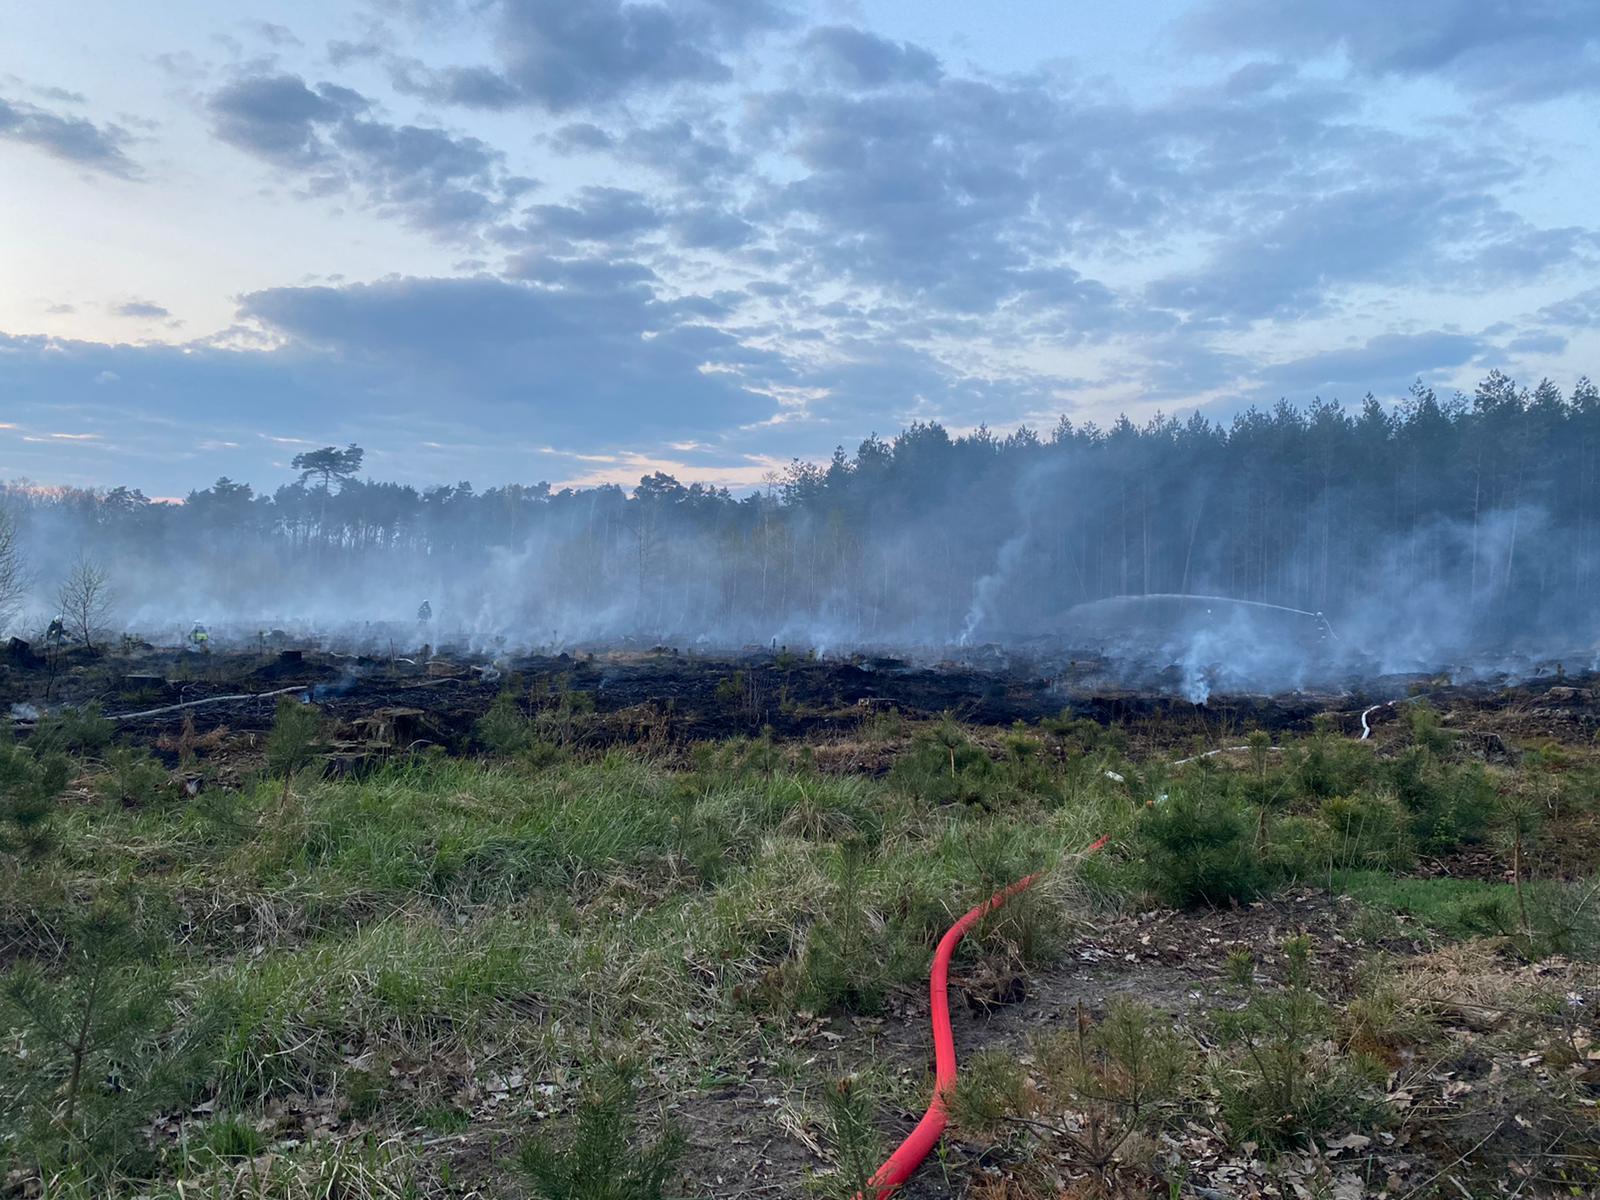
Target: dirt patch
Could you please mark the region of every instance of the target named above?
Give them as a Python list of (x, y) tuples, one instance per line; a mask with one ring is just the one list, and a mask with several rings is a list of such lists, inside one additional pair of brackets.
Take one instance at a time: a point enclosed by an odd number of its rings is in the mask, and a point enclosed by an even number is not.
[[(1285, 938), (1308, 932), (1317, 941), (1319, 963), (1331, 990), (1348, 987), (1360, 950), (1344, 931), (1359, 907), (1352, 901), (1307, 891), (1287, 894), (1238, 909), (1184, 913), (1163, 910), (1095, 921), (1094, 931), (1071, 938), (1050, 968), (1025, 972), (998, 1004), (992, 963), (969, 963), (951, 979), (952, 1028), (959, 1063), (986, 1048), (1023, 1052), (1031, 1035), (1074, 1025), (1081, 1011), (1096, 1018), (1117, 998), (1134, 998), (1178, 1018), (1194, 1018), (1231, 1001), (1225, 982), (1229, 952), (1253, 952), (1266, 978), (1277, 970), (1273, 951)], [(773, 1074), (771, 1060), (756, 1055), (745, 1080), (689, 1098), (680, 1109), (698, 1148), (694, 1181), (718, 1195), (739, 1180), (733, 1195), (801, 1195), (810, 1176), (830, 1168), (829, 1150), (821, 1130), (806, 1127), (791, 1083)], [(879, 1128), (889, 1148), (898, 1143), (921, 1117), (931, 1085), (933, 1067), (928, 996), (924, 989), (895, 994), (881, 1017), (800, 1018), (782, 1037), (823, 1077), (872, 1064), (877, 1074), (898, 1080), (907, 1106), (882, 1112)], [(932, 1198), (951, 1194), (937, 1162), (928, 1163), (901, 1194)], [(946, 1164), (964, 1169), (981, 1150), (952, 1135), (947, 1142)]]

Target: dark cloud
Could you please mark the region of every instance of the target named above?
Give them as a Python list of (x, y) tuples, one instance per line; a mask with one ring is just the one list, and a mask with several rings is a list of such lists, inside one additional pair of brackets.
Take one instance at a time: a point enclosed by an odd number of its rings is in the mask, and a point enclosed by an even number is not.
[(321, 128), (365, 107), (364, 103), (350, 104), (348, 91), (326, 83), (314, 91), (296, 74), (247, 76), (223, 87), (207, 100), (217, 137), (253, 155), (281, 165), (300, 166), (313, 165), (326, 159), (329, 153), (321, 135)]
[(1153, 304), (1183, 311), (1196, 319), (1237, 323), (1266, 318), (1290, 320), (1327, 313), (1348, 287), (1360, 284), (1401, 284), (1425, 275), (1431, 284), (1525, 282), (1584, 259), (1594, 239), (1579, 229), (1535, 230), (1505, 211), (1491, 195), (1457, 188), (1444, 168), (1404, 181), (1343, 189), (1306, 197), (1275, 212), (1262, 211), (1256, 223), (1240, 222), (1241, 230), (1220, 240), (1204, 262), (1192, 270), (1156, 281), (1146, 293)]
[(1343, 53), (1354, 71), (1368, 76), (1439, 76), (1466, 91), (1507, 100), (1530, 100), (1600, 87), (1595, 51), (1600, 45), (1600, 7), (1591, 0), (1438, 0), (1409, 4), (1383, 0), (1308, 0), (1288, 5), (1276, 0), (1213, 0), (1183, 24), (1188, 44), (1221, 54), (1265, 52), (1296, 60)]
[(753, 168), (749, 156), (735, 149), (723, 124), (707, 116), (692, 122), (685, 118), (676, 118), (631, 129), (620, 139), (619, 152), (623, 157), (661, 172), (687, 188), (704, 189), (708, 183), (747, 173)]
[(508, 278), (591, 293), (646, 287), (657, 282), (658, 278), (653, 270), (639, 262), (580, 258), (555, 258), (531, 252), (511, 256), (504, 273)]
[(845, 88), (868, 89), (907, 83), (928, 83), (936, 81), (942, 73), (938, 59), (930, 52), (910, 42), (893, 42), (863, 30), (844, 26), (822, 26), (809, 31), (801, 46), (818, 70), (829, 80)]
[(561, 127), (551, 138), (551, 144), (561, 153), (598, 152), (611, 149), (616, 143), (616, 139), (607, 131), (592, 122), (574, 122)]
[(656, 231), (665, 221), (654, 203), (642, 193), (626, 189), (592, 186), (582, 188), (571, 204), (544, 204), (532, 206), (529, 211), (532, 225), (549, 234), (580, 241), (609, 241), (627, 240)]
[(1190, 402), (1198, 395), (1214, 392), (1235, 383), (1256, 365), (1246, 355), (1219, 349), (1203, 337), (1186, 330), (1175, 330), (1167, 334), (1138, 341), (1134, 357), (1119, 363), (1119, 375), (1105, 382), (1137, 386), (1144, 399), (1178, 404)]
[(302, 47), (304, 43), (285, 26), (262, 20), (248, 22), (248, 28), (257, 36), (275, 47), (284, 48)]
[(507, 78), (533, 103), (554, 111), (610, 101), (636, 91), (684, 83), (725, 82), (732, 74), (719, 53), (759, 31), (786, 23), (784, 10), (762, 0), (685, 0), (674, 5), (598, 0), (576, 5), (568, 0), (501, 0), (498, 42)]
[(1228, 229), (1250, 202), (1269, 209), (1297, 191), (1324, 191), (1327, 176), (1372, 150), (1345, 127), (1351, 101), (1323, 90), (1285, 91), (1280, 71), (1241, 88), (1234, 81), (1148, 108), (1064, 90), (1047, 81), (943, 79), (912, 92), (892, 90), (860, 94), (795, 89), (767, 94), (753, 102), (751, 123), (757, 144), (786, 157), (785, 183), (750, 208), (780, 232), (780, 253), (799, 280), (838, 278), (919, 298), (955, 312), (982, 313), (1025, 298), (1064, 297), (1079, 329), (1105, 329), (1127, 320), (1104, 285), (1081, 280), (1072, 260), (1080, 254), (1145, 255), (1178, 233), (1189, 238), (1209, 225)]
[(415, 62), (396, 63), (391, 72), (391, 84), (402, 94), (416, 95), (437, 103), (445, 103), (492, 111), (501, 111), (517, 107), (524, 103), (523, 93), (505, 77), (491, 68), (481, 66), (451, 67), (435, 70)]
[(1568, 328), (1590, 328), (1600, 324), (1600, 287), (1593, 287), (1556, 303), (1541, 308), (1536, 316), (1543, 322), (1550, 325)]
[(357, 92), (326, 82), (312, 88), (296, 75), (282, 74), (244, 77), (215, 92), (207, 102), (218, 138), (274, 165), (308, 172), (311, 190), (322, 195), (353, 187), (374, 207), (395, 212), (415, 226), (445, 236), (461, 236), (507, 213), (512, 201), (532, 182), (505, 174), (502, 154), (480, 140), (431, 127), (392, 124), (372, 116), (372, 103)]
[(725, 333), (687, 319), (656, 302), (641, 268), (530, 260), (521, 266), (540, 286), (489, 279), (406, 279), (340, 288), (281, 288), (251, 294), (243, 299), (243, 314), (285, 338), (305, 370), (330, 370), (362, 380), (364, 395), (390, 397), (402, 408), (452, 397), (452, 413), (461, 419), (506, 420), (545, 436), (614, 437), (620, 428), (641, 435), (698, 433), (766, 415), (769, 403), (745, 390), (743, 372), (782, 373), (783, 365), (767, 354), (750, 350)]
[[(163, 488), (203, 484), (220, 473), (261, 478), (266, 449), (184, 465), (194, 455), (195, 429), (217, 437), (235, 422), (242, 432), (389, 445), (402, 455), (421, 429), (448, 426), (459, 437), (502, 447), (480, 460), (478, 477), (538, 478), (548, 469), (526, 458), (533, 447), (563, 440), (586, 446), (704, 437), (771, 416), (774, 401), (750, 388), (794, 379), (788, 364), (705, 323), (726, 311), (704, 297), (660, 302), (648, 267), (613, 260), (522, 260), (517, 269), (530, 280), (401, 278), (367, 286), (274, 288), (244, 296), (240, 315), (276, 335), (272, 350), (237, 350), (205, 345), (112, 345), (0, 334), (0, 394), (7, 395), (7, 420), (45, 425), (67, 413), (87, 428), (102, 417), (117, 433), (124, 482), (141, 461)], [(66, 478), (71, 447), (58, 448), (51, 460), (23, 460), (10, 444), (0, 444), (3, 473)], [(97, 378), (115, 381), (116, 401), (91, 410), (86, 391)]]
[(111, 311), (117, 316), (140, 319), (163, 319), (171, 316), (170, 310), (160, 305), (146, 300), (133, 300), (116, 305)]
[(0, 98), (0, 139), (8, 139), (32, 146), (58, 159), (122, 178), (136, 178), (140, 172), (123, 148), (130, 140), (128, 134), (116, 125), (100, 125), (80, 117), (64, 116), (25, 102)]
[(1564, 352), (1570, 340), (1562, 335), (1554, 333), (1525, 333), (1509, 341), (1506, 347), (1509, 352), (1520, 354), (1555, 355)]
[(688, 84), (721, 83), (733, 77), (724, 55), (760, 33), (789, 25), (794, 19), (785, 7), (770, 0), (673, 0), (672, 4), (618, 0), (498, 0), (487, 8), (500, 61), (496, 68), (479, 65), (402, 73), (402, 85), (436, 100), (498, 110), (522, 103), (555, 112), (612, 103), (634, 94)]
[(337, 68), (351, 62), (379, 58), (383, 53), (383, 46), (376, 40), (353, 41), (342, 39), (338, 39), (328, 42), (325, 50), (329, 63)]
[(1399, 392), (1415, 378), (1464, 366), (1491, 349), (1481, 338), (1458, 333), (1437, 331), (1417, 334), (1385, 334), (1368, 339), (1362, 346), (1305, 356), (1274, 365), (1260, 372), (1260, 379), (1271, 388), (1304, 394), (1318, 389), (1341, 388), (1360, 391)]
[(687, 248), (732, 251), (748, 244), (759, 236), (759, 229), (736, 214), (712, 205), (701, 205), (688, 208), (678, 213), (670, 225), (678, 242)]

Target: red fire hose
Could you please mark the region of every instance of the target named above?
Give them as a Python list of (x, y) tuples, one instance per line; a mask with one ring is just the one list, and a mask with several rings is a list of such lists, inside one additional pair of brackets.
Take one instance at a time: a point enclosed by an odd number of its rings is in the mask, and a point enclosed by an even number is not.
[[(1041, 875), (1033, 874), (1015, 882), (965, 914), (949, 928), (939, 942), (933, 960), (930, 978), (931, 1017), (935, 1052), (935, 1087), (927, 1109), (915, 1128), (874, 1174), (868, 1185), (877, 1189), (876, 1200), (884, 1200), (906, 1181), (937, 1144), (946, 1126), (945, 1095), (956, 1084), (957, 1072), (953, 1035), (950, 1023), (948, 997), (948, 971), (953, 952), (967, 931), (980, 919), (1032, 885)], [(1109, 838), (1103, 835), (1084, 852), (1093, 853), (1104, 847)]]

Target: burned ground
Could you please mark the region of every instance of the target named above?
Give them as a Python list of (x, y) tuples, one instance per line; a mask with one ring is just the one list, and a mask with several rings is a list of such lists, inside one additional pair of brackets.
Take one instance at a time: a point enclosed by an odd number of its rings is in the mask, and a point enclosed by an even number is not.
[(1118, 726), (1145, 747), (1215, 749), (1252, 727), (1285, 734), (1307, 734), (1320, 716), (1348, 736), (1359, 735), (1363, 711), (1380, 742), (1409, 699), (1423, 695), (1443, 709), (1487, 760), (1506, 755), (1505, 736), (1587, 742), (1600, 730), (1600, 675), (1454, 683), (1435, 677), (1398, 676), (1373, 679), (1347, 692), (1216, 696), (1201, 706), (1173, 696), (1098, 689), (1091, 670), (1047, 674), (1032, 662), (996, 662), (988, 669), (958, 663), (920, 664), (892, 657), (825, 658), (759, 651), (733, 656), (685, 655), (664, 647), (652, 651), (530, 655), (494, 661), (460, 651), (417, 660), (314, 649), (199, 654), (135, 645), (122, 655), (97, 656), (69, 649), (56, 664), (18, 644), (0, 660), (0, 702), (21, 712), (50, 705), (95, 702), (135, 741), (176, 736), (187, 721), (200, 730), (222, 727), (237, 735), (259, 734), (272, 724), (271, 696), (295, 689), (339, 720), (350, 744), (373, 754), (426, 742), (458, 752), (472, 750), (472, 727), (502, 690), (516, 690), (530, 706), (554, 706), (565, 696), (581, 702), (582, 737), (591, 747), (645, 742), (673, 746), (771, 731), (777, 738), (820, 741), (849, 736), (875, 717), (892, 714), (914, 721), (944, 715), (979, 728), (1070, 716)]

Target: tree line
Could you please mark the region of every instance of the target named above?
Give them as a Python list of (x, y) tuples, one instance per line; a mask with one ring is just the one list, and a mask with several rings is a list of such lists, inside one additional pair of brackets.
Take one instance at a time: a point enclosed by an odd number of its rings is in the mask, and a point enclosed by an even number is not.
[(655, 472), (632, 489), (512, 484), (478, 491), (468, 482), (422, 489), (363, 478), (360, 447), (326, 448), (295, 459), (298, 476), (267, 493), (224, 477), (175, 504), (152, 503), (136, 489), (5, 489), (23, 553), (48, 575), (85, 555), (108, 566), (130, 620), (173, 609), (174, 593), (200, 617), (295, 615), (324, 621), (402, 618), (431, 595), (444, 623), (533, 642), (623, 635), (719, 641), (952, 641), (964, 632), (981, 641), (1044, 631), (1072, 604), (1123, 594), (1214, 593), (1361, 618), (1377, 605), (1418, 631), (1445, 621), (1464, 638), (1509, 644), (1526, 635), (1594, 638), (1593, 592), (1600, 541), (1600, 391), (1585, 377), (1567, 393), (1546, 379), (1530, 390), (1494, 370), (1471, 393), (1442, 398), (1420, 382), (1393, 405), (1369, 395), (1355, 408), (1328, 401), (1247, 408), (1228, 421), (1158, 415), (1142, 424), (1059, 421), (1053, 430), (953, 435), (937, 422), (916, 422), (889, 440), (873, 435), (821, 465), (797, 460), (746, 496)]

